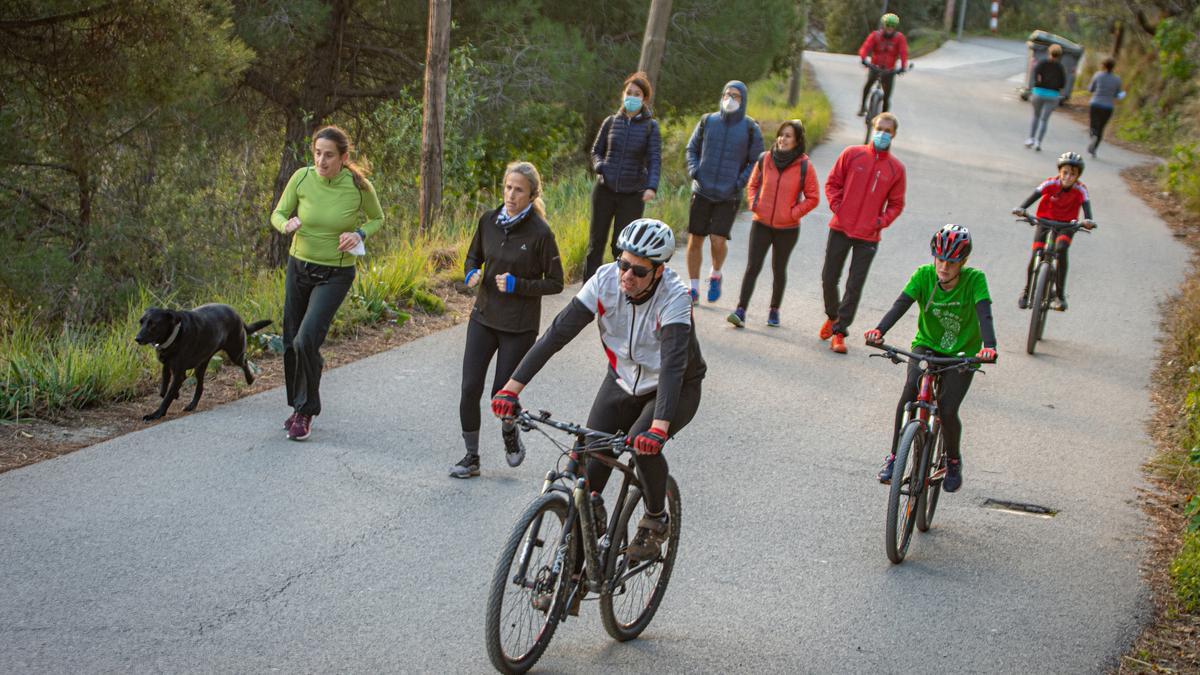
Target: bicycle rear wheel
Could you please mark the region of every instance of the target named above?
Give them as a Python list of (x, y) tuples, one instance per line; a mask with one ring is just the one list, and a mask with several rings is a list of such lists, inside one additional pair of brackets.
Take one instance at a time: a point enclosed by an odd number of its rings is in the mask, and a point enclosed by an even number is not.
[(635, 563), (628, 560), (625, 550), (636, 531), (638, 521), (645, 512), (640, 490), (631, 486), (614, 532), (610, 533), (610, 547), (605, 566), (605, 580), (612, 588), (611, 592), (602, 592), (599, 603), (603, 625), (610, 636), (619, 641), (627, 641), (638, 637), (650, 623), (662, 601), (670, 579), (678, 549), (681, 526), (681, 503), (675, 478), (668, 476), (666, 505), (670, 521), (670, 533), (661, 556), (653, 561)]
[(920, 471), (921, 455), (926, 433), (924, 425), (920, 420), (912, 420), (903, 429), (894, 460), (887, 510), (885, 550), (890, 561), (897, 564), (904, 560), (916, 520), (917, 507), (920, 501)]
[(921, 505), (918, 509), (917, 529), (922, 532), (928, 531), (932, 524), (941, 490), (941, 486), (944, 476), (946, 458), (944, 452), (944, 432), (939, 424), (936, 429), (932, 445), (932, 452), (925, 453), (928, 458), (927, 465), (929, 469), (923, 473), (926, 477), (925, 488), (922, 494)]
[(574, 548), (563, 532), (568, 512), (567, 500), (555, 493), (540, 495), (527, 507), (514, 527), (496, 564), (486, 610), (486, 641), (489, 657), (495, 669), (507, 673), (523, 673), (530, 669), (545, 651), (562, 615), (565, 600), (570, 588), (569, 577), (574, 565)]
[(1027, 353), (1031, 355), (1035, 353), (1036, 344), (1042, 335), (1048, 307), (1048, 287), (1052, 271), (1048, 263), (1043, 261), (1037, 266), (1033, 295), (1030, 300), (1031, 317), (1026, 346)]

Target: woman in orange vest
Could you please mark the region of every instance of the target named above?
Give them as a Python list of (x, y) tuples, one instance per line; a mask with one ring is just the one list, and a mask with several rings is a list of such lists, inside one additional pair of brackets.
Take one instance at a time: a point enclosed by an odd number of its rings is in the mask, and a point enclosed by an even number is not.
[(811, 166), (806, 151), (805, 131), (801, 120), (789, 120), (780, 125), (773, 148), (761, 154), (752, 171), (746, 190), (747, 201), (754, 216), (749, 239), (748, 263), (743, 277), (738, 306), (726, 319), (736, 327), (744, 327), (747, 308), (759, 273), (762, 268), (768, 249), (772, 249), (773, 287), (767, 322), (768, 326), (779, 327), (779, 310), (786, 282), (786, 268), (789, 257), (798, 240), (801, 219), (819, 204), (819, 189), (816, 171)]

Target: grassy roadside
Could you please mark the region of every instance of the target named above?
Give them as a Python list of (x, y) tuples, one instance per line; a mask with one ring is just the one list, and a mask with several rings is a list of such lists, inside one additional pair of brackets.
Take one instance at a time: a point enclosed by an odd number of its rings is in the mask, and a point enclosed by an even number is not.
[[(150, 306), (180, 307), (193, 305), (177, 297), (159, 297), (145, 288), (124, 315), (111, 323), (80, 329), (53, 330), (37, 324), (29, 314), (0, 312), (0, 424), (36, 418), (52, 419), (63, 413), (139, 398), (155, 387), (158, 366), (151, 349), (137, 346), (132, 340), (141, 311)], [(370, 327), (403, 325), (414, 311), (437, 314), (446, 309), (438, 293), (460, 277), (463, 257), (480, 212), (466, 209), (450, 213), (432, 233), (420, 237), (380, 237), (360, 265), (352, 293), (339, 311), (332, 327), (330, 349), (336, 349), (336, 340), (352, 338)], [(548, 182), (545, 196), (549, 221), (554, 229), (568, 278), (577, 278), (586, 256), (592, 176), (581, 169)], [(769, 144), (780, 121), (798, 117), (806, 122), (810, 147), (824, 135), (831, 117), (831, 108), (809, 72), (799, 105), (793, 109), (786, 107), (786, 79), (777, 77), (750, 84), (750, 114), (760, 121)], [(202, 301), (229, 303), (248, 321), (267, 318), (275, 321), (251, 347), (255, 359), (280, 344), (270, 333), (279, 330), (284, 293), (282, 271), (276, 270), (210, 287)], [(699, 113), (663, 120), (664, 178), (657, 198), (647, 206), (646, 216), (659, 218), (681, 231), (686, 224), (690, 195), (684, 160), (685, 146)], [(221, 368), (216, 358), (211, 369)]]

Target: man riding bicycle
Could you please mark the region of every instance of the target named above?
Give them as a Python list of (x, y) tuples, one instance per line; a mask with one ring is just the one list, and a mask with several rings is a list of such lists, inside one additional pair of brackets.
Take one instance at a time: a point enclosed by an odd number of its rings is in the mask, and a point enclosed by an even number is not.
[[(895, 75), (902, 73), (907, 68), (908, 48), (905, 35), (897, 30), (900, 20), (896, 14), (888, 13), (881, 18), (881, 28), (869, 34), (860, 47), (858, 53), (864, 66), (875, 66), (869, 70), (868, 79), (864, 88), (858, 116), (866, 115), (866, 101), (872, 87), (876, 80), (880, 80), (884, 93), (882, 112), (890, 111), (890, 101)], [(900, 67), (896, 68), (896, 61), (900, 61)]]
[[(964, 226), (947, 224), (932, 236), (930, 247), (935, 263), (921, 266), (914, 273), (898, 298), (876, 327), (863, 335), (867, 344), (881, 344), (885, 333), (917, 302), (919, 308), (918, 329), (912, 344), (913, 352), (944, 356), (973, 353), (981, 360), (990, 362), (996, 359), (996, 339), (992, 321), (991, 302), (985, 275), (980, 269), (964, 267), (973, 247), (969, 231)], [(974, 370), (948, 371), (942, 373), (938, 404), (948, 461), (942, 488), (947, 492), (956, 492), (962, 484), (961, 456), (959, 447), (962, 428), (958, 410), (970, 386)], [(921, 370), (916, 362), (910, 362), (907, 378), (896, 412), (891, 451), (877, 476), (880, 482), (890, 482), (906, 404), (917, 398)]]
[[(1086, 165), (1081, 155), (1075, 152), (1064, 152), (1057, 160), (1058, 175), (1044, 180), (1021, 205), (1013, 209), (1013, 214), (1027, 217), (1027, 209), (1036, 201), (1040, 200), (1036, 214), (1037, 218), (1063, 222), (1077, 221), (1081, 209), (1085, 218), (1081, 226), (1089, 230), (1095, 228), (1087, 187), (1079, 180)], [(1056, 283), (1057, 296), (1050, 301), (1051, 309), (1064, 312), (1067, 308), (1065, 285), (1068, 267), (1068, 249), (1072, 240), (1069, 234), (1059, 234), (1056, 243), (1059, 256)], [(1031, 253), (1026, 275), (1024, 288), (1018, 302), (1020, 309), (1028, 309), (1030, 284), (1037, 253), (1044, 248), (1048, 227), (1039, 224), (1035, 229)]]
[[(620, 234), (617, 245), (622, 252), (616, 261), (600, 267), (522, 360), (509, 381), (493, 400), (493, 412), (500, 418), (514, 417), (520, 410), (518, 395), (548, 360), (596, 318), (608, 364), (607, 374), (594, 400), (586, 426), (608, 434), (627, 429), (645, 499), (645, 513), (627, 553), (631, 560), (653, 560), (659, 556), (662, 543), (668, 539), (671, 527), (666, 509), (668, 466), (662, 451), (665, 443), (691, 421), (698, 408), (706, 368), (693, 327), (692, 306), (688, 285), (665, 264), (675, 250), (674, 232), (662, 221), (644, 218), (633, 221)], [(606, 518), (600, 496), (613, 469), (593, 459), (586, 466), (597, 523), (602, 528)]]

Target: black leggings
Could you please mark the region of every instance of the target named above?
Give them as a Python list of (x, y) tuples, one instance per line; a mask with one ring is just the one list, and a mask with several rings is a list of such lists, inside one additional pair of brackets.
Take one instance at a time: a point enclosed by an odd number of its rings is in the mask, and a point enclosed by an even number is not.
[(1114, 112), (1114, 108), (1093, 105), (1089, 107), (1090, 117), (1090, 134), (1093, 138), (1092, 144), (1090, 148), (1093, 152), (1098, 148), (1106, 126)]
[[(612, 433), (623, 430), (631, 437), (649, 429), (654, 418), (657, 391), (635, 397), (626, 393), (609, 372), (605, 378), (596, 396), (586, 426), (597, 431)], [(647, 513), (661, 514), (665, 508), (668, 467), (665, 457), (662, 453), (655, 455), (634, 455), (639, 478), (644, 489)], [(683, 383), (674, 418), (670, 421), (669, 436), (673, 437), (689, 423), (697, 411), (701, 396), (701, 379)], [(609, 467), (595, 460), (587, 462), (586, 473), (592, 491), (602, 493), (613, 470)]]
[(320, 265), (289, 257), (285, 280), (285, 295), (283, 315), (283, 334), (285, 379), (287, 402), (297, 413), (314, 416), (322, 412), (319, 390), (324, 361), (320, 352), (335, 314), (351, 287), (356, 274), (354, 266), (339, 267)]
[(617, 242), (620, 232), (632, 221), (642, 217), (645, 205), (642, 199), (642, 192), (634, 193), (617, 193), (606, 186), (598, 179), (595, 184), (592, 195), (592, 210), (589, 234), (589, 244), (585, 264), (584, 282), (588, 280), (602, 264), (606, 248), (610, 249), (614, 259), (619, 256)]
[(738, 306), (744, 309), (748, 307), (758, 276), (762, 268), (768, 249), (772, 249), (772, 263), (773, 281), (770, 308), (780, 307), (787, 279), (787, 265), (790, 255), (798, 240), (799, 227), (782, 229), (774, 228), (754, 220), (749, 238), (749, 249), (747, 266), (743, 278)]
[(468, 323), (466, 343), (463, 358), (463, 372), (460, 403), (460, 420), (463, 432), (478, 432), (481, 425), (480, 400), (483, 394), (486, 374), (493, 355), (497, 355), (491, 396), (495, 395), (510, 378), (520, 361), (536, 341), (537, 331), (515, 333), (491, 329), (473, 318)]
[[(1056, 284), (1057, 294), (1060, 299), (1065, 298), (1065, 285), (1068, 268), (1068, 254), (1071, 243), (1070, 237), (1060, 236), (1056, 242), (1056, 250), (1058, 254), (1058, 260)], [(1027, 297), (1033, 285), (1034, 263), (1037, 252), (1043, 248), (1047, 229), (1039, 225), (1035, 230), (1033, 247), (1027, 267), (1026, 286), (1025, 294)]]
[[(959, 408), (970, 386), (974, 373), (968, 370), (965, 374), (954, 369), (941, 374), (940, 395), (937, 402), (945, 443), (945, 450), (950, 459), (960, 460), (960, 443), (962, 427), (958, 414)], [(915, 363), (910, 362), (908, 366), (907, 379), (896, 411), (892, 449), (894, 455), (898, 442), (906, 404), (917, 399), (919, 380), (922, 372)], [(947, 356), (923, 347), (915, 347), (913, 353)]]

